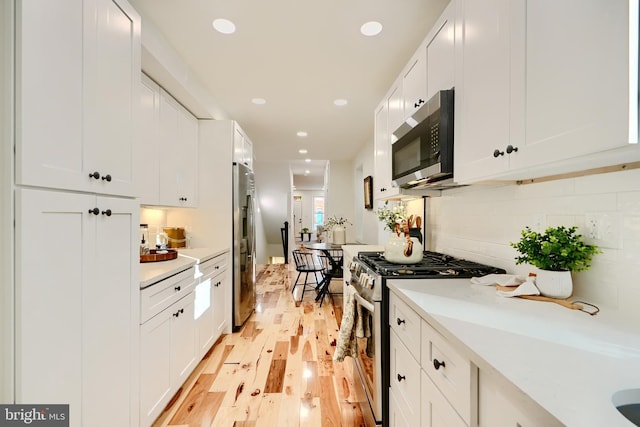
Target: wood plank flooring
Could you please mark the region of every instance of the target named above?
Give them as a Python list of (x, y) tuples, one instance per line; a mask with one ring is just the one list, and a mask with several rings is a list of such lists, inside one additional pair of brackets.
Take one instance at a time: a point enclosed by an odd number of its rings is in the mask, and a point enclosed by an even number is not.
[(186, 427), (233, 426), (237, 427), (312, 426), (373, 426), (368, 404), (352, 359), (347, 357), (343, 363), (332, 360), (342, 312), (342, 296), (328, 296), (321, 307), (314, 300), (316, 292), (308, 287), (300, 303), (301, 285), (292, 294), (291, 289), (297, 273), (285, 264), (261, 265), (258, 277), (256, 310), (239, 332), (223, 336), (205, 357), (152, 427)]

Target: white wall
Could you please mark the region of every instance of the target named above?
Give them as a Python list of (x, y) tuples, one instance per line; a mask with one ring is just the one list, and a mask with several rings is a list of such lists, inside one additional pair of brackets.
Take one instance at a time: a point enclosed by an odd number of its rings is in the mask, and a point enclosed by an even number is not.
[[(327, 189), (326, 214), (327, 219), (333, 216), (346, 218), (353, 224), (356, 213), (354, 206), (354, 187), (352, 184), (354, 181), (354, 172), (352, 162), (348, 160), (343, 161), (330, 161), (329, 166), (329, 184)], [(347, 242), (356, 242), (355, 231), (353, 225), (346, 224), (346, 238)]]
[(640, 318), (640, 278), (640, 170), (636, 170), (595, 175), (521, 186), (513, 185), (499, 187), (473, 186), (443, 192), (443, 197), (428, 199), (428, 232), (431, 238), (431, 249), (457, 256), (502, 267), (509, 272), (526, 275), (533, 268), (523, 265), (516, 266), (514, 260), (517, 253), (508, 243), (520, 239), (520, 230), (526, 226), (532, 226), (540, 217), (545, 221), (544, 227), (561, 225), (582, 227), (577, 231), (584, 235), (585, 214), (597, 212), (617, 213), (621, 215), (622, 249), (603, 248), (604, 253), (595, 256), (590, 270), (574, 274), (574, 295), (596, 304), (618, 308), (625, 313)]
[(374, 201), (374, 209), (370, 210), (364, 209), (364, 179), (368, 176), (373, 176), (375, 186), (374, 167), (374, 147), (373, 140), (369, 140), (363, 147), (357, 155), (352, 164), (354, 172), (354, 180), (353, 184), (354, 194), (354, 230), (355, 232), (354, 241), (366, 244), (378, 244), (378, 220), (375, 213), (376, 205)]
[(0, 6), (0, 403), (13, 403), (13, 332), (14, 328), (13, 319), (13, 258), (12, 254), (13, 242), (13, 173), (12, 158), (13, 136), (12, 131), (13, 115), (12, 64), (13, 42), (12, 36), (13, 32), (12, 18), (13, 2), (3, 2)]

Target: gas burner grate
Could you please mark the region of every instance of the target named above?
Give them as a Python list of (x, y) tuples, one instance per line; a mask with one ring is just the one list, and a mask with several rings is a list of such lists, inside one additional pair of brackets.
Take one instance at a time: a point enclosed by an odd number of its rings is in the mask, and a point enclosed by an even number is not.
[(493, 273), (504, 273), (504, 270), (444, 254), (435, 252), (425, 251), (423, 257), (423, 261), (413, 264), (400, 264), (392, 263), (386, 260), (381, 252), (360, 252), (357, 257), (368, 266), (382, 276), (389, 277), (405, 276), (412, 277), (459, 277), (463, 278), (481, 276)]

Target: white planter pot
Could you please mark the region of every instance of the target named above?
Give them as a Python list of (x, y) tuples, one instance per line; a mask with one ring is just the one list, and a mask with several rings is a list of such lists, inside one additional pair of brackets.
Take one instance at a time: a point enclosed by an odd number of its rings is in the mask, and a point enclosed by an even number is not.
[(535, 282), (537, 287), (543, 296), (562, 299), (570, 297), (573, 291), (571, 271), (557, 271), (539, 270), (536, 274), (536, 280)]
[(343, 245), (346, 244), (346, 229), (340, 226), (334, 226), (332, 230), (332, 240), (333, 244)]
[(387, 261), (399, 264), (414, 264), (420, 262), (423, 258), (423, 247), (416, 237), (411, 237), (412, 245), (412, 252), (410, 256), (405, 255), (405, 250), (408, 246), (408, 242), (407, 238), (403, 236), (399, 236), (395, 233), (391, 233), (385, 247), (384, 256)]

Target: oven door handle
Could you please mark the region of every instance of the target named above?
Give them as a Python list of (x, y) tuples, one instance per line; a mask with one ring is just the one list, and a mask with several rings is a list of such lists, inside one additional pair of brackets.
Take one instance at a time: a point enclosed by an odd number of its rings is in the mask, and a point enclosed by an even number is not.
[(356, 300), (356, 302), (369, 311), (369, 312), (374, 313), (375, 309), (374, 304), (366, 300), (357, 293), (353, 293)]

